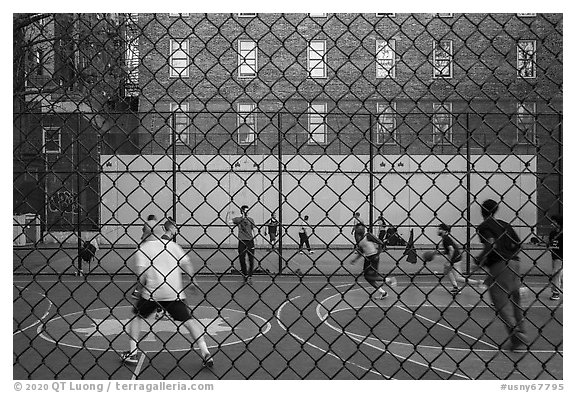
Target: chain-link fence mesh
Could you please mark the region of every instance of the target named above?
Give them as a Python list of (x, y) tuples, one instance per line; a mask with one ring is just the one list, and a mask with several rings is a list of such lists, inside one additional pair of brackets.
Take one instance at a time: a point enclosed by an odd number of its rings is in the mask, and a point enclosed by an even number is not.
[[(562, 14), (14, 14), (14, 378), (125, 378), (123, 365), (105, 361), (107, 356), (126, 349), (131, 313), (119, 318), (118, 309), (127, 310), (135, 272), (131, 263), (141, 243), (142, 228), (149, 215), (176, 222), (175, 241), (185, 249), (203, 285), (200, 305), (191, 305), (208, 335), (226, 335), (215, 343), (218, 378), (325, 378), (381, 376), (391, 378), (562, 378), (562, 308), (560, 304), (561, 250), (558, 258), (558, 230), (551, 217), (562, 216)], [(495, 328), (512, 312), (494, 313), (495, 292), (467, 285), (464, 278), (481, 277), (475, 267), (483, 247), (476, 230), (483, 221), (480, 204), (488, 198), (499, 202), (498, 217), (511, 224), (521, 241), (519, 277), (522, 283), (523, 319), (536, 336), (529, 339), (520, 361), (505, 354), (510, 370), (493, 360), (508, 337), (492, 337), (486, 329)], [(385, 305), (368, 303), (345, 288), (348, 278), (357, 283), (363, 267), (349, 263), (356, 256), (353, 228), (360, 221), (386, 244), (380, 256), (380, 274), (400, 281)], [(245, 204), (255, 224), (255, 274), (258, 280), (249, 296), (231, 282), (241, 281), (237, 230), (232, 222)], [(424, 252), (443, 249), (437, 228), (446, 223), (461, 255), (461, 294), (452, 296), (444, 257), (427, 258)], [(196, 376), (198, 371), (182, 370), (179, 356), (159, 365), (153, 357), (183, 349), (156, 334), (157, 349), (142, 349), (150, 357), (147, 377)], [(352, 310), (369, 333), (349, 332), (351, 324), (336, 317)], [(237, 332), (250, 329), (234, 314), (242, 312), (257, 327), (250, 339)], [(361, 311), (376, 307), (389, 310), (376, 320), (365, 319)], [(259, 372), (239, 362), (238, 351), (250, 355)], [(377, 334), (377, 326), (390, 322), (397, 335)], [(390, 310), (412, 311), (412, 317), (400, 323)], [(450, 312), (464, 312), (462, 320), (441, 323)], [(289, 338), (301, 346), (299, 354), (282, 347)], [(340, 293), (342, 303), (334, 303), (321, 290)], [(104, 324), (116, 322), (120, 328), (114, 334), (104, 332)], [(388, 342), (376, 359), (365, 351), (376, 349)], [(338, 328), (323, 336), (322, 329), (334, 322)], [(394, 361), (380, 366), (386, 352), (392, 353)], [(479, 335), (462, 333), (472, 323)], [(419, 339), (406, 332), (424, 329)], [(310, 247), (301, 244), (303, 227)], [(416, 313), (423, 307), (438, 315)], [(321, 361), (337, 362), (323, 370)], [(439, 339), (434, 333), (441, 326), (445, 328)], [(450, 365), (437, 365), (444, 356)], [(107, 317), (93, 316), (104, 309)]]

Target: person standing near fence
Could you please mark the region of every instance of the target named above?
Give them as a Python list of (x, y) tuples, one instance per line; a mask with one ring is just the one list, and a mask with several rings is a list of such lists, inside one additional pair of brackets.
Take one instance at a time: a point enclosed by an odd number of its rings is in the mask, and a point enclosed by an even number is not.
[(269, 235), (270, 248), (273, 249), (275, 245), (277, 234), (279, 235), (279, 221), (275, 218), (275, 213), (271, 213), (271, 217), (265, 223), (265, 235)]
[(299, 229), (299, 251), (302, 255), (304, 253), (303, 250), (304, 244), (311, 255), (315, 252), (310, 248), (309, 235), (309, 231), (311, 235), (311, 228), (308, 223), (309, 217), (308, 215), (305, 215), (303, 219), (300, 219), (298, 223)]
[(488, 288), (496, 313), (506, 325), (509, 334), (510, 344), (506, 349), (514, 351), (527, 344), (527, 336), (524, 321), (524, 312), (521, 306), (519, 262), (518, 254), (521, 248), (521, 241), (511, 225), (494, 217), (498, 209), (498, 203), (491, 199), (486, 199), (481, 206), (481, 213), (484, 220), (477, 229), (480, 240), (485, 247), (475, 262), (481, 267), (487, 269), (488, 276), (485, 282)]
[(184, 301), (186, 297), (183, 289), (182, 276), (182, 270), (189, 275), (193, 290), (197, 291), (196, 283), (193, 266), (182, 248), (174, 242), (160, 238), (160, 230), (159, 225), (150, 227), (146, 242), (140, 245), (135, 257), (135, 269), (138, 280), (142, 288), (140, 297), (133, 308), (134, 317), (130, 322), (127, 330), (129, 335), (129, 351), (122, 353), (122, 360), (127, 363), (132, 364), (138, 363), (138, 345), (144, 322), (159, 306), (176, 321), (183, 324), (195, 341), (191, 345), (192, 351), (195, 342), (199, 346), (203, 362), (203, 366), (212, 367), (214, 363), (204, 338), (205, 330), (200, 323), (191, 316), (188, 306)]
[(550, 234), (548, 243), (552, 259), (552, 277), (551, 275), (552, 293), (550, 299), (556, 301), (560, 299), (560, 293), (562, 289), (563, 279), (563, 236), (562, 217), (558, 215), (552, 216), (552, 221), (554, 225), (554, 229)]
[(378, 239), (382, 242), (383, 242), (384, 246), (386, 245), (387, 237), (386, 235), (387, 223), (383, 216), (383, 212), (381, 212), (376, 222), (376, 224), (378, 227)]
[[(241, 268), (241, 270), (245, 283), (252, 284), (252, 276), (254, 268), (255, 249), (254, 240), (254, 231), (257, 227), (254, 221), (248, 214), (249, 207), (246, 205), (242, 205), (240, 211), (242, 216), (233, 218), (230, 224), (238, 227), (238, 251)], [(246, 266), (246, 256), (248, 256), (249, 262), (249, 267)]]

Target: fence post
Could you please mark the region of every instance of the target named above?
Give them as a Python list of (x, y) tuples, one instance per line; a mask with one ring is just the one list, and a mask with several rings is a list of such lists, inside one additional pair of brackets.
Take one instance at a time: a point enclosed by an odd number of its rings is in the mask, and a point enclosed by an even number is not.
[[(176, 155), (176, 141), (175, 120), (172, 116), (172, 114), (169, 114), (169, 127), (171, 128), (172, 138), (172, 186), (173, 190), (172, 211), (172, 219), (176, 222), (176, 214), (177, 192), (177, 183), (176, 176), (177, 172)], [(175, 234), (173, 239), (176, 243), (176, 238), (177, 234)]]
[[(82, 270), (82, 259), (80, 256), (82, 248), (82, 240), (81, 235), (82, 231), (80, 222), (81, 210), (80, 196), (81, 190), (80, 183), (81, 179), (80, 156), (80, 116), (76, 114), (77, 119), (76, 130), (76, 166), (75, 170), (77, 175), (76, 195), (77, 223), (77, 231), (78, 235), (77, 244), (78, 253), (77, 251), (78, 263), (78, 273), (81, 274)], [(74, 160), (71, 161), (74, 163)]]
[(283, 201), (282, 199), (283, 191), (282, 182), (283, 174), (282, 151), (283, 138), (282, 137), (282, 116), (281, 112), (278, 112), (278, 134), (277, 132), (278, 140), (278, 205), (278, 219), (279, 223), (278, 230), (278, 253), (279, 257), (278, 274), (282, 274), (283, 268), (283, 237), (285, 233), (283, 225), (282, 205)]
[(372, 128), (372, 115), (370, 114), (368, 115), (369, 123), (369, 176), (369, 203), (370, 207), (369, 214), (369, 230), (372, 234), (373, 230), (373, 226), (374, 200), (374, 171), (373, 164), (374, 148), (373, 143)]
[(466, 194), (467, 198), (466, 215), (466, 251), (467, 249), (466, 258), (466, 271), (467, 275), (470, 274), (471, 252), (471, 228), (470, 224), (471, 216), (470, 212), (471, 196), (471, 165), (470, 146), (470, 142), (471, 132), (469, 126), (469, 113), (466, 113), (466, 123), (465, 121), (466, 129), (466, 168), (467, 166), (466, 175)]

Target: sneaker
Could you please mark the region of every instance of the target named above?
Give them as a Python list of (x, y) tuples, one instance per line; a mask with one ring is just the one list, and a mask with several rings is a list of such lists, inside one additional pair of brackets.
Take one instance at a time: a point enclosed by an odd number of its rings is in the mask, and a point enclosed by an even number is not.
[(155, 319), (158, 320), (165, 318), (165, 314), (164, 310), (157, 310), (155, 315)]
[(304, 252), (303, 251), (299, 251), (300, 254), (304, 254)]
[(132, 292), (131, 297), (136, 300), (140, 299), (141, 295), (140, 291), (137, 289), (136, 289)]
[(137, 364), (138, 362), (138, 355), (137, 351), (131, 353), (130, 351), (125, 351), (127, 352), (123, 352), (121, 355), (122, 362), (130, 364)]
[(387, 277), (386, 279), (386, 283), (391, 287), (396, 287), (398, 283), (396, 278), (394, 277)]
[(452, 295), (456, 295), (460, 292), (460, 288), (458, 287), (453, 287), (450, 291), (450, 292)]
[(314, 251), (312, 250), (309, 251), (310, 254), (314, 254)]
[(555, 301), (559, 300), (560, 298), (560, 294), (558, 293), (552, 293), (551, 297), (548, 299)]
[(381, 291), (379, 297), (378, 296), (378, 300), (382, 300), (386, 298), (387, 296), (388, 298), (388, 292), (384, 291), (383, 294)]
[(211, 368), (214, 366), (214, 362), (211, 354), (207, 354), (207, 355), (203, 357), (203, 367), (206, 367)]

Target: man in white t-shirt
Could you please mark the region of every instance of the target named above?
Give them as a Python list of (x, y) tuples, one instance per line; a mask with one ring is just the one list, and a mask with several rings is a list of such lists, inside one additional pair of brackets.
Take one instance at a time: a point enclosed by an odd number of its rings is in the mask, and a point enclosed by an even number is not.
[(184, 324), (184, 325), (200, 348), (204, 366), (213, 367), (213, 361), (203, 336), (205, 332), (201, 324), (191, 316), (188, 306), (184, 301), (185, 297), (182, 279), (182, 270), (189, 275), (194, 289), (196, 289), (193, 266), (182, 248), (174, 242), (160, 238), (161, 234), (160, 226), (155, 224), (145, 242), (140, 245), (135, 257), (135, 272), (142, 287), (140, 297), (134, 307), (133, 312), (135, 316), (131, 321), (128, 328), (130, 339), (130, 350), (122, 355), (122, 359), (125, 363), (138, 364), (138, 354), (137, 347), (144, 320), (160, 307), (176, 321)]

